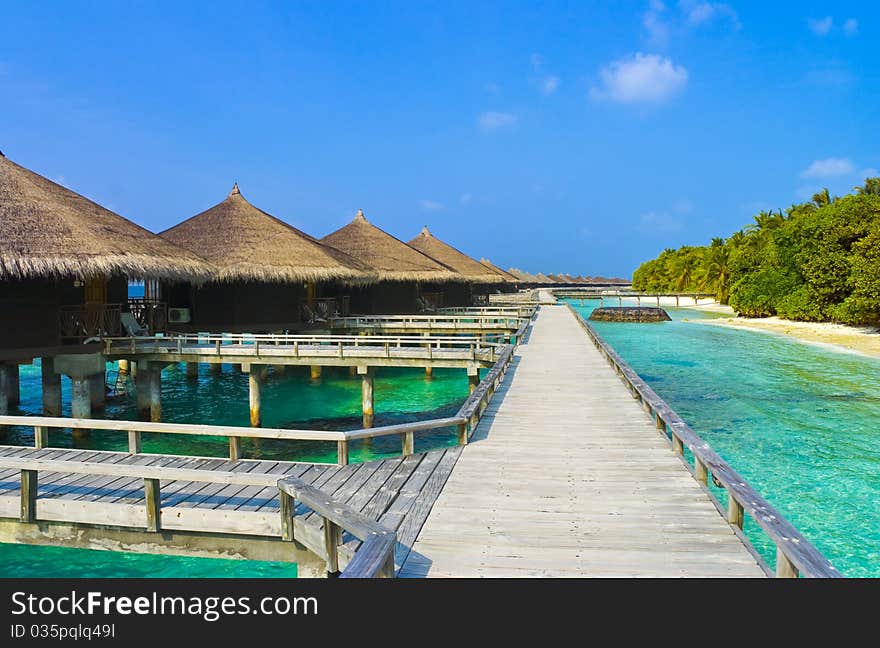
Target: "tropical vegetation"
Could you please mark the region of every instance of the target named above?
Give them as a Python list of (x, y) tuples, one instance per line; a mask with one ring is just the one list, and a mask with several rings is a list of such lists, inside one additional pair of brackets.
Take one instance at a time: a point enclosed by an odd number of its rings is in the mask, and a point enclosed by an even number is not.
[(763, 211), (754, 217), (754, 222), (726, 239), (716, 238), (707, 246), (688, 246), (665, 250), (656, 258), (642, 264), (633, 274), (633, 289), (649, 291), (709, 292), (744, 316), (757, 317), (776, 315), (789, 319), (812, 321), (836, 321), (851, 324), (880, 324), (880, 178), (869, 178), (851, 194), (843, 197), (832, 197), (826, 189), (814, 195), (810, 201), (777, 211)]

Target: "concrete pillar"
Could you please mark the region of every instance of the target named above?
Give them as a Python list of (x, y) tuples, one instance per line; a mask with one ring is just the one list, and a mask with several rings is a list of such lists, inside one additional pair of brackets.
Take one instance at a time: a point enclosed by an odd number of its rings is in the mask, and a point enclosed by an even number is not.
[(199, 364), (195, 362), (187, 362), (186, 365), (186, 375), (187, 379), (192, 380), (198, 379), (199, 373)]
[(41, 360), (41, 371), (43, 415), (53, 417), (60, 417), (62, 412), (62, 404), (61, 375), (55, 372), (54, 367), (54, 358), (50, 357), (43, 357)]
[(20, 403), (20, 374), (19, 365), (16, 363), (7, 366), (8, 373), (9, 387), (8, 407), (17, 407)]
[[(88, 419), (92, 417), (91, 404), (91, 381), (90, 377), (72, 377), (72, 414), (73, 418)], [(90, 431), (85, 429), (74, 429), (71, 436), (75, 439), (89, 438)]]
[(151, 422), (161, 422), (161, 374), (162, 368), (160, 364), (150, 369), (149, 374), (149, 409)]
[(357, 370), (358, 374), (362, 376), (362, 398), (363, 428), (372, 428), (374, 415), (374, 371), (371, 367), (358, 366)]
[(106, 403), (106, 370), (89, 377), (91, 408), (92, 412), (103, 411)]
[(473, 392), (480, 383), (479, 371), (479, 367), (468, 367), (467, 370), (469, 389), (469, 393), (473, 393)]
[(322, 366), (318, 365), (311, 365), (310, 368), (310, 376), (312, 380), (317, 380), (321, 378), (322, 372)]
[(146, 363), (140, 362), (135, 375), (136, 406), (138, 419), (143, 421), (150, 420), (150, 395), (149, 390), (150, 372), (146, 367)]
[(357, 375), (357, 367), (356, 365), (352, 365), (348, 367), (349, 375), (353, 377)]
[(261, 427), (261, 383), (265, 381), (266, 367), (262, 365), (250, 365), (248, 372), (250, 425), (253, 427)]
[(431, 365), (425, 367), (425, 374), (426, 378), (432, 378), (433, 376), (433, 366), (429, 366)]

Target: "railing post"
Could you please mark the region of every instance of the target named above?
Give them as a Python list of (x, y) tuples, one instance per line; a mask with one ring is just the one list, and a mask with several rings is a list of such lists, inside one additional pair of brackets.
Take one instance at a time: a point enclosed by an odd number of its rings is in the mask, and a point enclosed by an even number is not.
[(294, 510), (294, 498), (283, 490), (279, 490), (279, 496), (281, 523), (281, 536), (283, 541), (294, 541), (294, 525), (293, 520)]
[(799, 574), (797, 567), (793, 564), (785, 554), (781, 547), (777, 546), (776, 578), (797, 578)]
[(38, 478), (38, 472), (35, 470), (20, 470), (21, 497), (20, 518), (21, 523), (33, 523), (36, 519), (36, 509)]
[(337, 443), (337, 461), (338, 465), (347, 465), (349, 462), (349, 444), (348, 440), (339, 440)]
[(138, 454), (142, 451), (141, 431), (128, 431), (128, 442), (129, 454)]
[(340, 528), (328, 518), (324, 516), (323, 523), (324, 541), (327, 565), (327, 570), (329, 574), (335, 574), (339, 572), (338, 561), (338, 547), (340, 536)]
[(402, 452), (404, 456), (410, 456), (414, 454), (414, 433), (411, 431), (407, 431), (402, 434)]
[(743, 528), (744, 520), (744, 508), (736, 499), (730, 491), (728, 494), (727, 519), (728, 523), (741, 529)]
[(146, 527), (148, 532), (158, 532), (161, 527), (161, 510), (160, 479), (146, 478), (144, 480), (146, 511)]
[(48, 428), (43, 426), (34, 426), (34, 448), (40, 449), (48, 447)]
[(458, 445), (467, 445), (468, 441), (467, 423), (462, 423), (458, 425)]
[(675, 432), (671, 432), (671, 438), (672, 450), (675, 454), (680, 456), (683, 455), (683, 444), (680, 438), (676, 436)]
[(707, 466), (699, 458), (695, 456), (694, 459), (694, 473), (695, 479), (704, 485), (707, 485), (708, 479), (708, 473)]
[(231, 460), (237, 460), (241, 458), (241, 437), (233, 436), (229, 436), (229, 456)]

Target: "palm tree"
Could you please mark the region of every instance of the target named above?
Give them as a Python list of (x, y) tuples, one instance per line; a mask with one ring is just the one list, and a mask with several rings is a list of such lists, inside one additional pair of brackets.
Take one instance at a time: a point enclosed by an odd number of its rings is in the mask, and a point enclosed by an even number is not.
[(867, 178), (863, 186), (856, 186), (854, 189), (857, 194), (862, 195), (867, 195), (880, 196), (880, 177), (874, 177), (870, 178)]
[(827, 188), (824, 188), (822, 191), (818, 192), (812, 196), (811, 201), (816, 207), (820, 208), (831, 204), (833, 201)]

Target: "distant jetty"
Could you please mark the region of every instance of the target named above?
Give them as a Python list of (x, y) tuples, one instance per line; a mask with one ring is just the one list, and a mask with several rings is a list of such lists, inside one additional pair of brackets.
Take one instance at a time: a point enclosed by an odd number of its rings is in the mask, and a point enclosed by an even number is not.
[(672, 319), (665, 310), (661, 308), (651, 307), (601, 307), (593, 310), (589, 318), (590, 320), (599, 321), (624, 322), (650, 322), (669, 321)]

